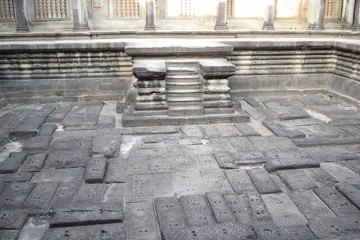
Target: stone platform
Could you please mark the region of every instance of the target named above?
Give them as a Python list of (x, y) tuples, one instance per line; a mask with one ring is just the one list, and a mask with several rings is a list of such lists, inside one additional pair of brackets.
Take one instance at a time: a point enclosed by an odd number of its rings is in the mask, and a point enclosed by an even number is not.
[(323, 94), (319, 95), (234, 99), (239, 102), (250, 121), (246, 123), (207, 124), (175, 126), (139, 127), (122, 127), (122, 114), (116, 114), (116, 102), (63, 103), (42, 105), (6, 105), (0, 113), (0, 239), (164, 239), (168, 240), (191, 239), (354, 239), (360, 238), (360, 168), (360, 110), (335, 96)]

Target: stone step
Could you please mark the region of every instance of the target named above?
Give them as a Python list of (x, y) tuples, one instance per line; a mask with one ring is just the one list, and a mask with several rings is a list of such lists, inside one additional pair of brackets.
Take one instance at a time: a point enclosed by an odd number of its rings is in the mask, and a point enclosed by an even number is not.
[(175, 80), (167, 81), (166, 84), (167, 88), (168, 86), (172, 86), (177, 87), (175, 86), (184, 87), (190, 87), (195, 86), (193, 87), (199, 86), (197, 87), (202, 87), (202, 85), (199, 81), (198, 79), (190, 80), (183, 80), (183, 81), (179, 79), (180, 80)]
[(188, 95), (190, 94), (172, 94), (167, 96), (167, 102), (169, 103), (176, 102), (180, 104), (180, 103), (193, 102), (202, 102), (202, 96), (197, 94), (191, 94), (191, 96)]
[(192, 75), (176, 74), (174, 75), (168, 75), (165, 80), (167, 82), (165, 83), (172, 82), (188, 82), (195, 81), (199, 82), (199, 76), (196, 74)]
[(198, 88), (194, 88), (182, 89), (178, 88), (176, 89), (172, 88), (168, 88), (166, 92), (167, 94), (167, 96), (172, 96), (174, 94), (186, 94), (184, 95), (193, 94), (199, 94), (201, 93), (202, 95), (202, 89)]
[(167, 68), (178, 67), (196, 67), (197, 69), (198, 63), (197, 61), (170, 61), (166, 62), (166, 64)]
[(169, 106), (168, 115), (171, 116), (192, 116), (196, 115), (196, 116), (205, 114), (204, 108), (199, 104), (193, 104), (195, 105), (191, 105), (185, 106), (187, 105), (177, 106)]
[(167, 67), (167, 71), (174, 72), (189, 72), (189, 73), (193, 72), (195, 72), (193, 73), (198, 72), (198, 67), (190, 66), (184, 66), (174, 65), (176, 66)]

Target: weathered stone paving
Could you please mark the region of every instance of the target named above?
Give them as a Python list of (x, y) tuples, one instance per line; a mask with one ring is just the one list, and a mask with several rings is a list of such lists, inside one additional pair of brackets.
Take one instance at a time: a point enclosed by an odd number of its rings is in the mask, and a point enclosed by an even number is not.
[[(164, 239), (169, 240), (194, 239), (360, 239), (360, 110), (337, 99), (330, 100), (326, 95), (240, 99), (243, 108), (251, 118), (250, 123), (170, 126), (123, 128), (116, 115), (114, 102), (93, 102), (69, 104), (14, 106), (9, 105), (0, 111), (0, 239), (24, 239), (25, 234), (32, 239)], [(104, 115), (105, 110), (113, 109), (113, 116)]]

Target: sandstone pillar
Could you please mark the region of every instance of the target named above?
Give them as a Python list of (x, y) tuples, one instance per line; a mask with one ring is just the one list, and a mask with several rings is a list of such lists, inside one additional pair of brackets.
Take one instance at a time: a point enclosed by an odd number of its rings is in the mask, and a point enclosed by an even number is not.
[(19, 32), (28, 32), (29, 30), (25, 14), (25, 0), (14, 0), (15, 9), (16, 25), (16, 31)]
[(89, 30), (88, 19), (86, 5), (86, 1), (82, 0), (73, 0), (73, 30)]
[(308, 20), (308, 29), (311, 30), (324, 30), (324, 25), (325, 5), (325, 0), (309, 0)]
[(265, 30), (274, 30), (274, 1), (266, 1), (265, 10), (263, 26), (264, 31)]
[(352, 29), (355, 31), (360, 31), (360, 0), (356, 0), (355, 3), (354, 14), (353, 18)]
[(342, 22), (342, 28), (345, 29), (349, 29), (353, 26), (352, 25), (354, 14), (354, 12), (355, 0), (345, 0), (344, 3), (343, 7)]
[(146, 19), (145, 30), (156, 30), (154, 20), (155, 19), (154, 12), (154, 0), (146, 0)]
[(217, 10), (217, 16), (216, 21), (215, 30), (226, 30), (228, 29), (227, 24), (227, 11), (226, 0), (219, 0)]

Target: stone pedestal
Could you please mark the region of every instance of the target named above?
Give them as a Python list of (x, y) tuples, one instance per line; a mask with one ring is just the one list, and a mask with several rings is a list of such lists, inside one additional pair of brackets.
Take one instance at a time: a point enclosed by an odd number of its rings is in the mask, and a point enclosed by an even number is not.
[(270, 4), (266, 4), (265, 10), (265, 14), (264, 18), (263, 27), (264, 30), (274, 30), (274, 4), (272, 3), (268, 3)]
[(355, 1), (354, 14), (352, 26), (352, 29), (355, 31), (360, 31), (360, 1), (358, 0)]
[(226, 15), (227, 17), (227, 10), (226, 1), (224, 0), (219, 0), (218, 5), (217, 12), (217, 16), (216, 21), (215, 30), (228, 30)]
[(342, 22), (342, 29), (351, 29), (352, 27), (352, 25), (354, 13), (355, 0), (345, 0), (344, 3), (343, 7)]
[(74, 22), (73, 26), (73, 30), (76, 31), (85, 31), (89, 30), (88, 19), (86, 7), (86, 1), (84, 0), (73, 0), (73, 22)]
[(146, 19), (145, 30), (156, 30), (154, 20), (155, 22), (154, 9), (154, 0), (146, 0)]
[(308, 30), (324, 30), (324, 25), (325, 5), (325, 0), (309, 0), (308, 20)]
[(29, 30), (25, 14), (25, 0), (14, 0), (15, 9), (16, 27), (16, 31), (19, 32), (28, 32)]

